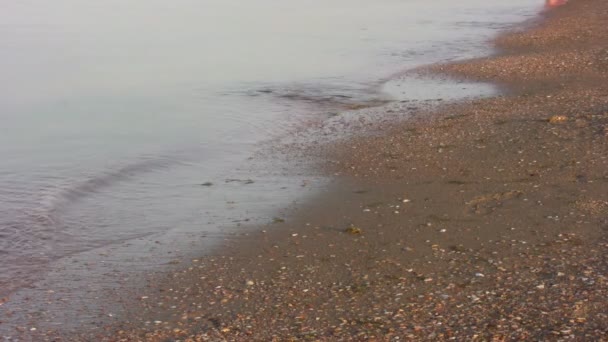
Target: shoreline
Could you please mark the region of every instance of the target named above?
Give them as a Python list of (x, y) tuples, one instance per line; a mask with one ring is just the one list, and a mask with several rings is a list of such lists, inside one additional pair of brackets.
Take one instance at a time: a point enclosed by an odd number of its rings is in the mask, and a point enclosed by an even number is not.
[[(607, 68), (591, 62), (608, 41), (606, 29), (599, 26), (608, 14), (608, 6), (597, 0), (576, 0), (552, 12), (547, 19), (523, 32), (503, 34), (497, 41), (502, 53), (489, 57), (428, 68), (430, 72), (505, 85), (512, 91), (500, 96), (449, 105), (423, 119), (396, 124), (380, 136), (360, 137), (323, 147), (328, 174), (340, 174), (327, 191), (302, 207), (286, 222), (279, 222), (243, 241), (236, 241), (216, 255), (197, 259), (189, 267), (165, 277), (153, 277), (148, 293), (138, 294), (139, 302), (123, 324), (75, 337), (84, 340), (248, 340), (324, 340), (347, 339), (407, 340), (557, 338), (605, 338), (608, 328), (606, 275), (608, 271), (606, 233), (608, 229), (608, 168), (608, 109)], [(550, 63), (545, 59), (556, 54), (562, 59)]]

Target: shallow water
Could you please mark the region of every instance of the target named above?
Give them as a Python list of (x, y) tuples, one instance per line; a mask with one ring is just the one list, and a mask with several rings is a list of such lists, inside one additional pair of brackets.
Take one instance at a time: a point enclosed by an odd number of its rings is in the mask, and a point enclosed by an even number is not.
[[(15, 2), (4, 1), (0, 15), (0, 72), (3, 76), (0, 91), (0, 297), (9, 296), (9, 303), (51, 288), (64, 288), (64, 299), (77, 288), (91, 290), (109, 281), (107, 268), (124, 273), (147, 270), (193, 251), (200, 253), (240, 223), (268, 222), (281, 209), (324, 183), (305, 171), (249, 160), (265, 141), (287, 134), (303, 124), (349, 108), (428, 98), (452, 99), (492, 90), (482, 87), (424, 81), (399, 76), (401, 71), (424, 64), (478, 56), (489, 51), (485, 41), (499, 30), (537, 14), (544, 2), (536, 0), (492, 1), (343, 0), (295, 2), (272, 0), (239, 1), (229, 0), (124, 1), (31, 0)], [(108, 257), (107, 264), (96, 259)]]

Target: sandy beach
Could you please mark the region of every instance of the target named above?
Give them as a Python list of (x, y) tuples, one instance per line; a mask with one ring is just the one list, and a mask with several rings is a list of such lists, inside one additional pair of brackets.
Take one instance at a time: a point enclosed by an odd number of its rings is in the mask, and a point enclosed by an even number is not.
[(496, 39), (497, 54), (489, 57), (452, 64), (429, 66), (416, 72), (446, 75), (453, 78), (496, 83), (503, 91), (502, 96), (444, 105), (429, 113), (383, 127), (382, 134), (364, 135), (315, 148), (311, 153), (321, 156), (323, 172), (336, 177), (328, 189), (287, 216), (229, 243), (215, 255), (184, 262), (188, 265), (168, 275), (152, 275), (141, 293), (126, 294), (134, 303), (121, 323), (69, 337), (41, 331), (38, 340), (73, 341), (214, 341), (451, 340), (509, 341), (518, 340), (608, 340), (608, 39), (608, 2), (600, 0), (575, 0), (548, 11), (524, 30), (507, 33)]

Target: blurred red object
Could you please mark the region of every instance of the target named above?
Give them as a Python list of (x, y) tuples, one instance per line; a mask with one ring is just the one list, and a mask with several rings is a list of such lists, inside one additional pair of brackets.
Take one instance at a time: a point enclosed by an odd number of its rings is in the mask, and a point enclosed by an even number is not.
[(568, 1), (566, 0), (546, 0), (546, 6), (549, 7), (555, 7), (563, 5)]

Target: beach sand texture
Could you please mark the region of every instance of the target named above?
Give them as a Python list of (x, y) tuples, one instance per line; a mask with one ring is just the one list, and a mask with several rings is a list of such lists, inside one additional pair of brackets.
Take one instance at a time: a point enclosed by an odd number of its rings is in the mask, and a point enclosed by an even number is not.
[(130, 295), (136, 300), (126, 321), (91, 333), (84, 331), (65, 340), (150, 341), (179, 341), (404, 340), (607, 340), (608, 328), (608, 70), (608, 2), (601, 0), (575, 0), (550, 11), (526, 30), (508, 33), (495, 40), (499, 53), (494, 56), (447, 65), (431, 66), (419, 71), (446, 74), (456, 78), (495, 82), (505, 90), (502, 96), (447, 105), (428, 115), (390, 125), (381, 135), (361, 136), (318, 148), (327, 174), (339, 174), (328, 191), (297, 209), (293, 216), (275, 223), (246, 238), (235, 241), (216, 255), (193, 260), (190, 266), (163, 277), (153, 276), (144, 292)]

